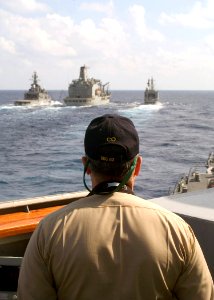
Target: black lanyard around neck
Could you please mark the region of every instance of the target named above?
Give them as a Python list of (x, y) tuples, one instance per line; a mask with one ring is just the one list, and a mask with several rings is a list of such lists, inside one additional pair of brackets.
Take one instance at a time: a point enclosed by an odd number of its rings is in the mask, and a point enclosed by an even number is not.
[[(95, 194), (104, 195), (106, 194), (110, 194), (114, 193), (114, 192), (120, 184), (120, 182), (102, 182), (93, 188), (91, 192), (90, 192), (88, 196), (94, 195)], [(124, 185), (118, 192), (132, 194), (134, 195), (134, 193), (128, 186)]]

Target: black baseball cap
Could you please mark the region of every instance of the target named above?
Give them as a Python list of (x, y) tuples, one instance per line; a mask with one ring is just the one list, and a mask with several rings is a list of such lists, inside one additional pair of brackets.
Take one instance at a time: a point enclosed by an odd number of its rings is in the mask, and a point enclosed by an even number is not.
[(91, 122), (86, 130), (84, 142), (85, 150), (86, 155), (93, 160), (116, 163), (114, 162), (125, 162), (129, 161), (135, 157), (139, 152), (139, 139), (138, 134), (135, 127), (133, 123), (129, 118), (115, 114), (105, 114), (105, 115), (98, 117), (91, 121)]

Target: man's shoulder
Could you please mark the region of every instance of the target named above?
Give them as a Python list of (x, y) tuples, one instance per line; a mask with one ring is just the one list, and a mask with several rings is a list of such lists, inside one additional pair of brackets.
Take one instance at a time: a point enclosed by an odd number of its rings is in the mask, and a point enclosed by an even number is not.
[(122, 193), (114, 193), (107, 201), (107, 203), (110, 202), (123, 206), (130, 207), (138, 207), (140, 208), (156, 210), (165, 212), (166, 213), (171, 213), (170, 211), (162, 207), (161, 206), (143, 198), (135, 195)]
[(128, 207), (136, 209), (142, 212), (143, 213), (156, 215), (156, 217), (165, 219), (167, 222), (172, 223), (170, 222), (180, 223), (184, 225), (187, 225), (185, 221), (178, 215), (171, 211), (149, 200), (146, 200), (138, 196), (134, 195), (119, 193), (114, 193), (111, 197), (107, 202), (108, 204), (111, 203), (125, 207)]

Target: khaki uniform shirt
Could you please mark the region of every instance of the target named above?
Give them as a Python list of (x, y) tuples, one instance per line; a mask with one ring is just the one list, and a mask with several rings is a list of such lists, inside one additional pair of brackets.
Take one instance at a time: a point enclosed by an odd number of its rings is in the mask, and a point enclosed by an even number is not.
[(81, 199), (66, 206), (43, 219), (31, 239), (27, 248), (20, 273), (18, 292), (18, 300), (158, 300), (179, 299), (184, 300), (213, 300), (213, 282), (202, 252), (196, 239), (190, 227), (178, 216), (157, 205), (133, 195), (116, 192), (111, 195), (94, 195)]

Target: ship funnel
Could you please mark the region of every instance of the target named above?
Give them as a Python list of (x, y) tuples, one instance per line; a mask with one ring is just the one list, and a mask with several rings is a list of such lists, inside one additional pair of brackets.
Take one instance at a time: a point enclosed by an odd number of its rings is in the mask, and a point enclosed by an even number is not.
[(84, 66), (80, 67), (80, 74), (79, 79), (85, 81), (87, 81), (87, 68), (84, 64)]

